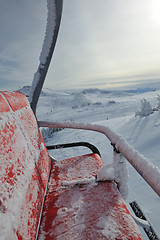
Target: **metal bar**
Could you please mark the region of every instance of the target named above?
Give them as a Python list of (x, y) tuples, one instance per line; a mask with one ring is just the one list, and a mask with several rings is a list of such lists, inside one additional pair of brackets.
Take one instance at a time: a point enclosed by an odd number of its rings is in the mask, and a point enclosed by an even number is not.
[(137, 217), (146, 221), (148, 221), (146, 222), (150, 225), (146, 227), (143, 227), (144, 230), (146, 234), (150, 240), (160, 240), (160, 239), (156, 233), (152, 225), (151, 225), (142, 211), (140, 207), (136, 201), (132, 201), (134, 202), (129, 203), (132, 209)]
[(142, 155), (140, 155), (138, 151), (136, 151), (133, 147), (128, 144), (126, 140), (119, 135), (115, 133), (109, 128), (101, 125), (89, 124), (70, 122), (52, 122), (38, 121), (39, 127), (61, 128), (63, 128), (80, 129), (94, 131), (104, 134), (111, 142), (116, 149), (118, 151), (123, 155), (136, 170), (150, 186), (160, 197), (160, 171), (158, 167), (156, 167), (150, 162)]
[(54, 145), (46, 146), (48, 150), (54, 149), (58, 149), (67, 148), (76, 147), (83, 146), (88, 148), (94, 153), (99, 154), (97, 155), (101, 156), (99, 150), (93, 145), (87, 142), (76, 142), (72, 143), (62, 144)]
[[(39, 98), (41, 92), (45, 79), (47, 73), (55, 47), (58, 34), (60, 25), (62, 12), (63, 0), (54, 0), (56, 9), (56, 13), (55, 11), (56, 16), (55, 29), (53, 29), (53, 34), (52, 41), (47, 58), (46, 57), (46, 62), (43, 64), (40, 62), (37, 72), (38, 76), (38, 79), (35, 78), (32, 83), (31, 90), (31, 92), (29, 96), (29, 99), (31, 107), (35, 115), (36, 111), (36, 108)], [(54, 24), (53, 25), (54, 27)], [(47, 35), (47, 32), (46, 33)]]

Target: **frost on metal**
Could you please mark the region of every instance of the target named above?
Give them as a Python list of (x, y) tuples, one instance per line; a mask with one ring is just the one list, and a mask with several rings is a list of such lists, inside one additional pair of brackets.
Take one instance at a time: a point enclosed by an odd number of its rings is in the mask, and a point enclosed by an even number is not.
[(42, 66), (40, 67), (43, 67), (43, 64), (45, 64), (52, 42), (53, 37), (56, 24), (56, 10), (55, 1), (53, 0), (47, 0), (47, 4), (48, 14), (46, 30), (45, 36), (42, 49), (40, 56), (40, 63)]
[(44, 40), (41, 53), (39, 59), (40, 61), (39, 66), (37, 71), (34, 75), (34, 80), (33, 78), (32, 86), (30, 90), (29, 101), (31, 103), (33, 99), (33, 95), (36, 87), (39, 81), (41, 74), (42, 71), (44, 67), (47, 60), (47, 58), (49, 54), (52, 43), (53, 38), (56, 25), (56, 9), (55, 0), (47, 0), (47, 4), (48, 14), (47, 20), (46, 31)]
[[(48, 178), (48, 171), (45, 170), (49, 168), (49, 158), (48, 153), (45, 149), (44, 143), (41, 138), (36, 120), (24, 95), (17, 92), (6, 93), (0, 93), (1, 102), (0, 111), (0, 189), (0, 239), (21, 239), (16, 236), (23, 236), (23, 239), (35, 239), (36, 231), (37, 231), (38, 219), (42, 204), (43, 194), (39, 182), (38, 183), (37, 167), (39, 168), (44, 184), (45, 184)], [(45, 158), (45, 163), (42, 167), (42, 159)], [(34, 205), (34, 212), (31, 211)]]
[(109, 128), (101, 125), (93, 124), (88, 124), (72, 122), (47, 122), (39, 121), (39, 126), (42, 127), (61, 128), (65, 128), (80, 129), (94, 131), (99, 132), (105, 135), (111, 142), (115, 147), (130, 163), (136, 170), (144, 179), (159, 196), (160, 196), (160, 172), (159, 168), (155, 166), (150, 162), (142, 155), (131, 146), (130, 146), (124, 138), (119, 135), (115, 133)]
[(114, 158), (113, 162), (115, 175), (115, 182), (117, 183), (118, 187), (119, 190), (123, 198), (126, 199), (128, 194), (129, 188), (128, 179), (129, 181), (128, 167), (127, 169), (126, 161), (121, 154), (117, 154), (114, 150)]
[(128, 170), (127, 168), (125, 159), (123, 159), (122, 155), (118, 154), (115, 152), (114, 151), (114, 156), (113, 163), (104, 165), (97, 173), (97, 181), (112, 181), (114, 180), (117, 184), (117, 185), (122, 197), (125, 199), (127, 198), (129, 188), (128, 181), (129, 177)]

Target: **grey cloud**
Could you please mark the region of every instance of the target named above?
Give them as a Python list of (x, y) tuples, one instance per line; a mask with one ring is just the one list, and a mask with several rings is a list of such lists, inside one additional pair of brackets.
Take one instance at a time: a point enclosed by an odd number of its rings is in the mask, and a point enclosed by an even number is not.
[[(93, 85), (103, 87), (107, 82), (114, 87), (118, 84), (127, 84), (143, 82), (147, 80), (158, 79), (160, 72), (159, 68), (160, 56), (159, 41), (160, 43), (160, 28), (155, 26), (153, 27), (149, 24), (148, 12), (150, 0), (135, 1), (127, 0), (122, 1), (118, 0), (113, 1), (107, 0), (65, 0), (64, 3), (62, 22), (55, 51), (47, 77), (45, 85), (55, 88), (73, 88)], [(31, 84), (34, 72), (37, 70), (39, 56), (45, 32), (46, 18), (46, 2), (43, 0), (29, 0), (25, 1), (17, 0), (13, 1), (7, 0), (1, 0), (0, 7), (0, 27), (1, 31), (0, 48), (1, 55), (4, 56), (0, 63), (1, 64), (0, 75), (9, 80), (12, 78), (11, 73), (13, 73), (14, 79), (27, 81)], [(17, 60), (14, 62), (5, 62), (5, 57)], [(4, 69), (9, 69), (10, 73), (4, 74)]]

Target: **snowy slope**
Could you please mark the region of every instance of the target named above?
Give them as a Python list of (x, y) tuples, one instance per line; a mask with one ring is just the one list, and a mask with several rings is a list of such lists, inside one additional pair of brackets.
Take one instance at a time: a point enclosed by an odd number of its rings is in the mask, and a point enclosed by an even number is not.
[[(45, 89), (40, 99), (37, 111), (37, 116), (39, 120), (56, 121), (71, 121), (101, 124), (111, 128), (112, 130), (126, 138), (126, 140), (155, 165), (160, 168), (160, 146), (160, 110), (148, 116), (144, 117), (139, 116), (135, 117), (135, 112), (141, 109), (141, 100), (145, 98), (151, 103), (152, 108), (156, 108), (158, 104), (157, 95), (160, 94), (160, 91), (155, 91), (139, 93), (121, 92), (109, 92), (104, 90), (94, 89), (67, 91), (54, 91), (49, 89)], [(129, 194), (126, 202), (136, 200), (142, 208), (149, 220), (155, 228), (157, 233), (160, 235), (160, 223), (159, 219), (160, 211), (160, 199), (131, 166), (127, 163), (130, 175), (129, 186)], [(63, 131), (54, 132), (50, 130), (45, 130), (45, 139), (48, 144), (53, 144), (80, 141), (87, 141), (98, 147), (102, 155), (103, 160), (106, 164), (112, 162), (113, 157), (111, 144), (106, 137), (98, 133), (81, 130), (72, 130), (68, 129)], [(84, 153), (87, 151), (79, 147), (79, 149), (61, 150), (52, 151), (51, 153), (55, 158), (60, 159), (66, 158), (75, 155)], [(144, 239), (147, 239), (144, 233), (143, 235)]]

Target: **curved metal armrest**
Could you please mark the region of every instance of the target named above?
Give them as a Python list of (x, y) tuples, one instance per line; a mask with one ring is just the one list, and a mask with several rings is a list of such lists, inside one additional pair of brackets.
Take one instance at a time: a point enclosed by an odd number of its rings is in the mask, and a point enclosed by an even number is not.
[(54, 149), (58, 149), (67, 148), (76, 147), (83, 146), (88, 148), (94, 153), (99, 154), (97, 155), (101, 156), (99, 150), (93, 145), (87, 142), (76, 142), (72, 143), (62, 144), (54, 145), (46, 146), (48, 150)]

